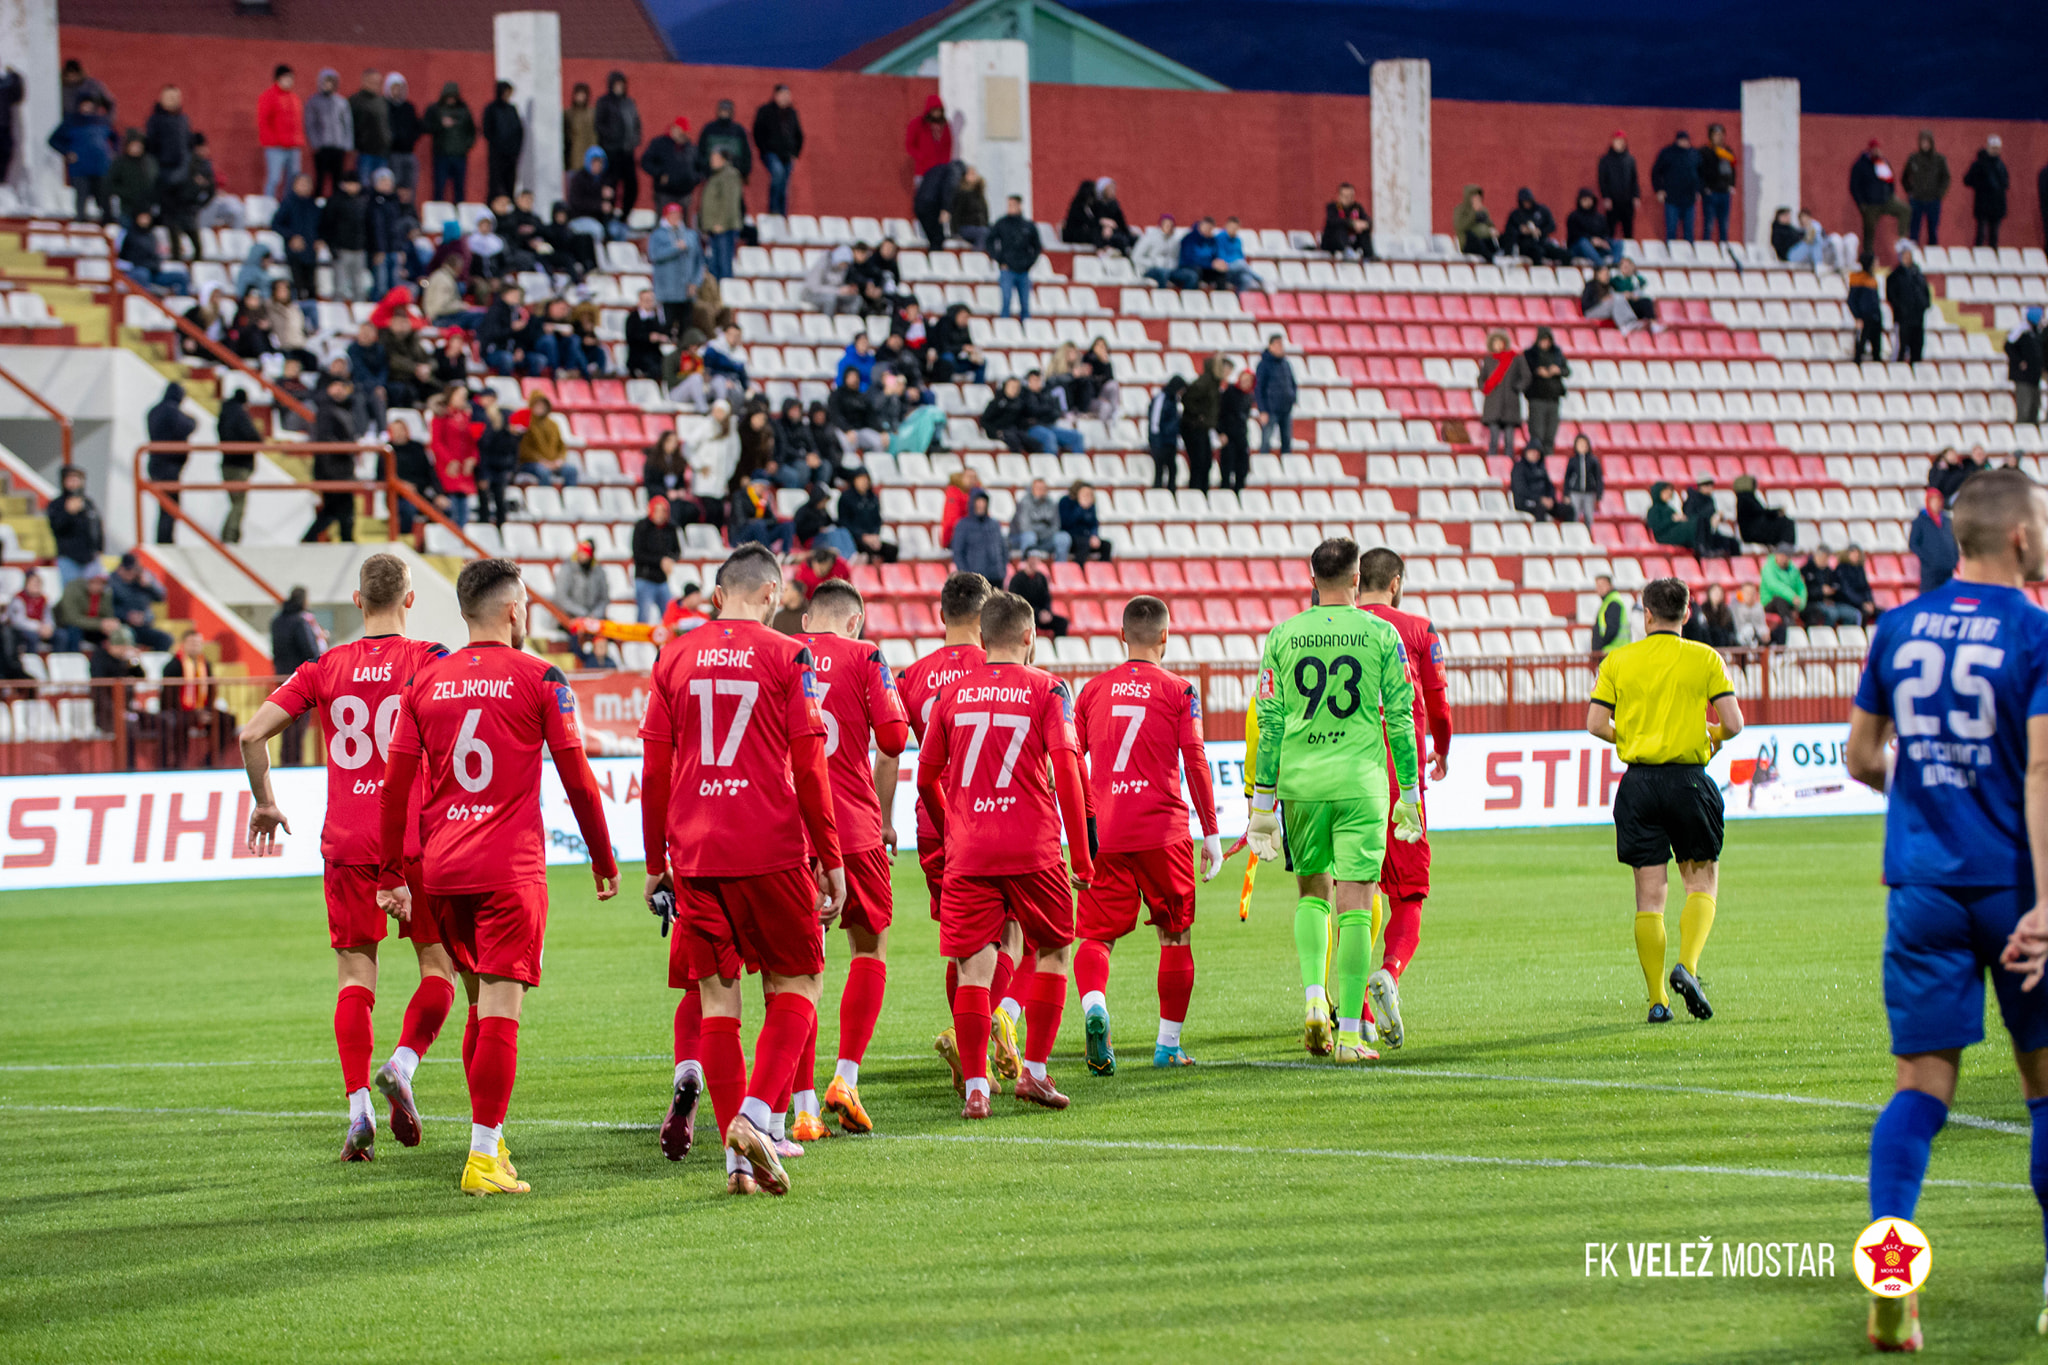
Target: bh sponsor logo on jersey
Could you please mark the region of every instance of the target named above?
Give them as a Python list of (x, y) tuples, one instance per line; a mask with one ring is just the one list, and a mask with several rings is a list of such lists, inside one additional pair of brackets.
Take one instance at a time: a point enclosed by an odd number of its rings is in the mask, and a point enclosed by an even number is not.
[(1890, 1217), (1873, 1221), (1856, 1239), (1855, 1271), (1860, 1282), (1873, 1293), (1885, 1297), (1901, 1297), (1920, 1288), (1925, 1282), (1931, 1269), (1932, 1256), (1928, 1238), (1914, 1223), (1902, 1218)]
[(1718, 1242), (1710, 1235), (1704, 1235), (1687, 1242), (1585, 1242), (1584, 1269), (1585, 1277), (1638, 1279), (1661, 1278), (1833, 1278), (1836, 1274), (1836, 1248), (1830, 1243), (1789, 1243), (1730, 1240)]

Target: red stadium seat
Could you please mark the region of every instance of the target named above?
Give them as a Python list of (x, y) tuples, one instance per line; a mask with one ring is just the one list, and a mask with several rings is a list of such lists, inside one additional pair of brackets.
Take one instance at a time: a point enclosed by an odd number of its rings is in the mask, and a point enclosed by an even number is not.
[(1241, 627), (1246, 631), (1257, 633), (1268, 631), (1274, 623), (1267, 603), (1257, 598), (1245, 598), (1238, 603), (1237, 612)]
[(1219, 633), (1236, 633), (1242, 629), (1235, 606), (1229, 598), (1217, 596), (1204, 600), (1204, 615), (1206, 623), (1210, 629)]
[(1065, 594), (1089, 593), (1093, 591), (1081, 565), (1070, 562), (1055, 562), (1051, 567), (1052, 585), (1056, 591)]
[(1412, 300), (1412, 317), (1418, 322), (1434, 322), (1442, 320), (1443, 316), (1439, 299), (1433, 295), (1415, 295)]
[(861, 592), (864, 598), (870, 598), (880, 595), (882, 591), (881, 578), (876, 568), (870, 565), (855, 565), (852, 569), (852, 582), (855, 588)]
[(1220, 590), (1241, 595), (1249, 591), (1252, 586), (1244, 562), (1228, 559), (1220, 559), (1215, 562), (1218, 585)]
[(1244, 566), (1251, 587), (1263, 591), (1277, 591), (1286, 586), (1274, 561), (1263, 559), (1253, 559), (1245, 562)]
[(1382, 296), (1384, 319), (1395, 322), (1405, 322), (1415, 319), (1414, 300), (1409, 294), (1388, 294)]
[(1378, 322), (1385, 319), (1387, 315), (1383, 301), (1384, 296), (1372, 293), (1354, 295), (1345, 295), (1353, 304), (1357, 318), (1361, 320)]
[(1393, 359), (1396, 378), (1394, 382), (1418, 386), (1434, 383), (1424, 371), (1421, 355), (1397, 355)]
[(1154, 594), (1156, 585), (1151, 566), (1144, 561), (1125, 559), (1114, 564), (1120, 589), (1127, 594)]
[(910, 563), (885, 563), (878, 568), (882, 592), (893, 597), (911, 598), (920, 595), (915, 566)]
[(603, 444), (614, 440), (609, 434), (605, 418), (601, 415), (591, 412), (568, 413), (570, 433), (585, 442)]
[(1299, 594), (1269, 595), (1266, 600), (1269, 615), (1275, 624), (1297, 615), (1308, 607), (1308, 592), (1304, 588)]
[(1673, 561), (1665, 555), (1656, 554), (1643, 556), (1642, 565), (1645, 576), (1650, 580), (1675, 576)]
[(631, 406), (626, 394), (625, 384), (622, 380), (611, 378), (600, 378), (591, 381), (591, 389), (594, 401), (598, 407), (603, 409), (626, 408)]
[(900, 638), (908, 634), (902, 627), (895, 606), (886, 602), (870, 601), (866, 603), (864, 634), (877, 639)]
[(1340, 351), (1346, 349), (1349, 344), (1342, 324), (1326, 323), (1317, 324), (1315, 331), (1318, 346), (1325, 351)]
[(1618, 552), (1627, 548), (1623, 536), (1615, 522), (1597, 519), (1590, 529), (1595, 543), (1605, 549)]
[(1102, 604), (1094, 598), (1076, 598), (1065, 604), (1072, 632), (1080, 634), (1111, 634), (1119, 627), (1121, 609), (1119, 605), (1119, 623), (1113, 623), (1106, 614)]
[(1376, 324), (1359, 322), (1344, 324), (1348, 350), (1367, 350), (1377, 345), (1379, 334), (1387, 329)]
[(598, 407), (588, 381), (580, 377), (558, 376), (555, 385), (559, 400), (559, 407), (566, 411), (581, 411), (594, 410)]
[(1259, 319), (1282, 317), (1276, 305), (1280, 296), (1270, 296), (1255, 292), (1241, 296), (1246, 311), (1253, 317)]
[(604, 427), (607, 440), (622, 445), (631, 446), (647, 443), (642, 428), (642, 419), (638, 413), (626, 413), (614, 412), (604, 416)]
[(1654, 549), (1657, 543), (1650, 537), (1646, 525), (1640, 520), (1631, 519), (1621, 523), (1622, 548), (1637, 552)]
[(921, 561), (915, 566), (917, 589), (923, 595), (935, 599), (943, 587), (951, 571), (948, 565), (940, 562), (928, 561)]
[(1117, 567), (1113, 562), (1089, 561), (1084, 567), (1086, 580), (1089, 586), (1089, 591), (1097, 595), (1107, 595), (1118, 591)]
[(1180, 564), (1173, 561), (1156, 562), (1152, 567), (1152, 572), (1155, 594), (1162, 595), (1178, 593), (1185, 590), (1185, 581)]
[(1470, 302), (1466, 297), (1459, 295), (1445, 295), (1437, 299), (1442, 318), (1447, 322), (1465, 323), (1473, 321)]
[(933, 604), (922, 600), (911, 600), (897, 603), (897, 610), (904, 632), (915, 637), (934, 637), (943, 635), (944, 627)]
[(1357, 319), (1359, 315), (1355, 306), (1353, 296), (1349, 294), (1335, 293), (1321, 296), (1325, 299), (1329, 315), (1332, 320), (1349, 322)]
[(559, 409), (563, 406), (559, 400), (553, 383), (546, 377), (528, 376), (521, 381), (521, 391), (530, 403), (533, 396), (537, 394), (546, 397), (555, 408)]
[(1188, 560), (1183, 565), (1184, 580), (1189, 591), (1207, 594), (1220, 591), (1213, 560)]

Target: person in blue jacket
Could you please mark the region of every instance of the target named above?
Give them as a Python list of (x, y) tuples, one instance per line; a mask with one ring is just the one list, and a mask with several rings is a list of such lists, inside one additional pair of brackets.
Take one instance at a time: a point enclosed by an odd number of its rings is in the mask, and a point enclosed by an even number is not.
[(1179, 266), (1170, 275), (1171, 282), (1181, 288), (1200, 287), (1210, 289), (1229, 284), (1229, 266), (1220, 260), (1220, 245), (1213, 218), (1205, 217), (1182, 240), (1179, 252)]
[(1255, 405), (1264, 418), (1261, 453), (1270, 452), (1277, 431), (1280, 454), (1291, 454), (1291, 418), (1298, 391), (1297, 381), (1284, 353), (1285, 340), (1282, 334), (1274, 333), (1260, 356), (1255, 370), (1253, 395)]
[(1664, 239), (1668, 242), (1681, 232), (1688, 243), (1694, 240), (1694, 207), (1701, 190), (1698, 153), (1692, 145), (1687, 130), (1681, 129), (1675, 134), (1673, 142), (1661, 151), (1652, 166), (1651, 187), (1664, 207)]
[(73, 186), (76, 198), (74, 216), (81, 221), (87, 218), (86, 203), (92, 202), (97, 210), (97, 221), (104, 223), (112, 220), (106, 179), (116, 150), (116, 135), (97, 101), (89, 96), (79, 101), (74, 111), (66, 116), (48, 139), (48, 145), (64, 157), (68, 182)]

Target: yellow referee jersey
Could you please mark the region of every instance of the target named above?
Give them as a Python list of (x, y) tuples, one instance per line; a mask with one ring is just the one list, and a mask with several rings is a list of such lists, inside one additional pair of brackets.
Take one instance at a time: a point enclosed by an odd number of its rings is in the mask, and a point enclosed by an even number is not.
[(1619, 758), (1629, 765), (1706, 764), (1711, 756), (1705, 709), (1716, 699), (1734, 693), (1721, 657), (1714, 649), (1670, 632), (1657, 632), (1603, 656), (1591, 701), (1612, 711)]

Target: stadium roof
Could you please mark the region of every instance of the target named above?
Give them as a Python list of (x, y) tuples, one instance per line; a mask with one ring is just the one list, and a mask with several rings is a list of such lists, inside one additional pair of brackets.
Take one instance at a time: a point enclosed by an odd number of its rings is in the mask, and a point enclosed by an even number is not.
[[(493, 16), (500, 11), (544, 6), (518, 6), (499, 0), (346, 0), (272, 0), (267, 14), (221, 0), (62, 0), (61, 17), (63, 24), (107, 30), (458, 51), (490, 51), (493, 44)], [(674, 55), (641, 0), (578, 0), (572, 11), (564, 11), (561, 31), (564, 57), (648, 61), (667, 61)]]
[(935, 74), (937, 47), (942, 42), (982, 39), (1020, 39), (1030, 44), (1032, 78), (1035, 82), (1217, 91), (1225, 86), (1051, 0), (956, 0), (949, 5), (858, 47), (827, 65), (827, 69), (898, 75)]

